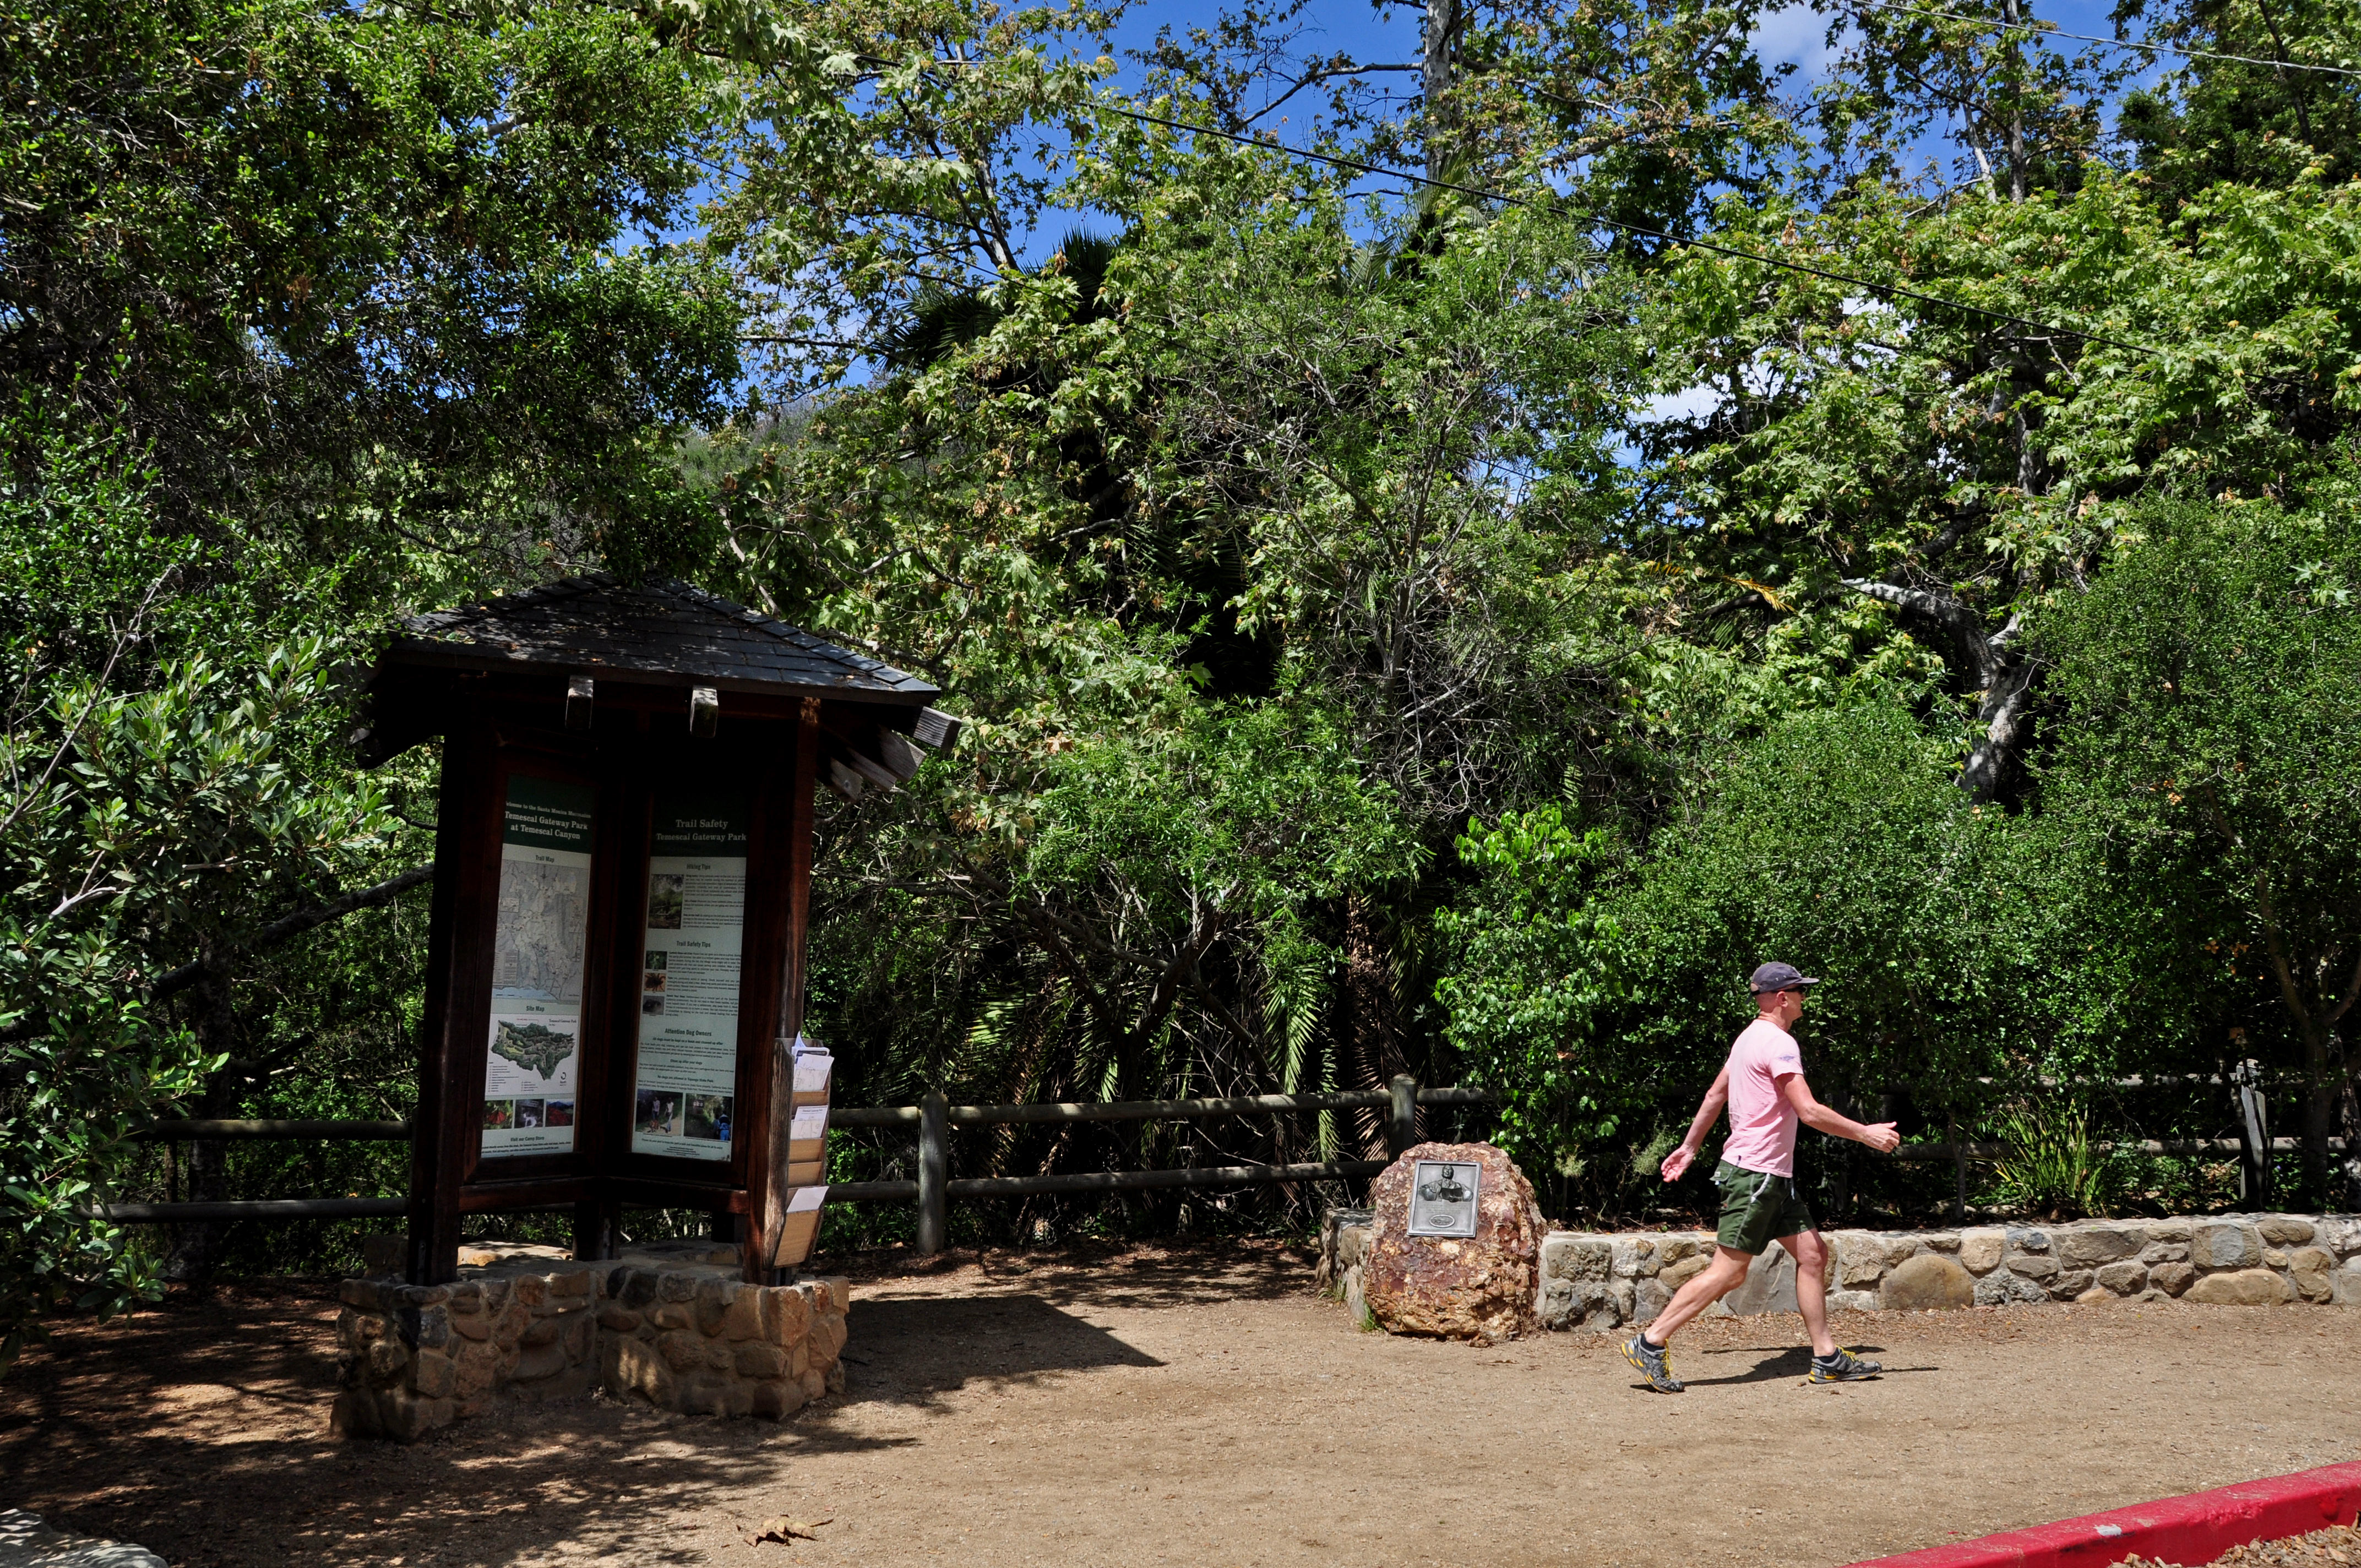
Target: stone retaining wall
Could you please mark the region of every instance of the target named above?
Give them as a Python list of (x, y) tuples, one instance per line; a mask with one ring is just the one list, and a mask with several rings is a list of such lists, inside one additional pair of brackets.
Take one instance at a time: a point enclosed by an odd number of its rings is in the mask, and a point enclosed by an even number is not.
[(735, 1247), (689, 1243), (642, 1248), (614, 1261), (587, 1264), (478, 1250), (451, 1286), (414, 1287), (386, 1279), (346, 1279), (338, 1327), (341, 1391), (332, 1416), (332, 1428), (344, 1435), (411, 1441), (490, 1406), (582, 1396), (595, 1387), (670, 1410), (715, 1416), (781, 1418), (844, 1386), (840, 1354), (846, 1341), (847, 1281), (832, 1278), (760, 1288), (740, 1278)]
[[(1978, 1227), (1930, 1232), (1830, 1231), (1829, 1306), (1850, 1310), (1913, 1310), (2013, 1302), (2178, 1299), (2215, 1304), (2260, 1305), (2289, 1303), (2361, 1306), (2361, 1216), (2265, 1214)], [(1714, 1250), (1711, 1232), (1633, 1234), (1552, 1233), (1543, 1241), (1541, 1319), (1544, 1327), (1604, 1332), (1652, 1321), (1680, 1286), (1708, 1265)], [(1363, 1212), (1334, 1210), (1323, 1226), (1319, 1285), (1355, 1305), (1367, 1222)], [(1795, 1310), (1795, 1271), (1784, 1250), (1774, 1247), (1757, 1259), (1746, 1283), (1708, 1310), (1715, 1316)]]

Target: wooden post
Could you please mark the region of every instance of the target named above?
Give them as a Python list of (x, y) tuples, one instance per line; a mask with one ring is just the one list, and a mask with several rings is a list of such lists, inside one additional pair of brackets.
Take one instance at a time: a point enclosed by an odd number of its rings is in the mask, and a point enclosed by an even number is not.
[(819, 698), (805, 697), (801, 701), (795, 747), (791, 792), (787, 937), (779, 1029), (772, 1052), (767, 1158), (760, 1190), (749, 1194), (758, 1204), (759, 1223), (749, 1223), (742, 1272), (750, 1282), (773, 1284), (791, 1191), (788, 1150), (793, 1111), (793, 1047), (803, 1028), (821, 708)]
[(577, 1201), (574, 1205), (572, 1225), (574, 1259), (578, 1262), (604, 1260), (610, 1255), (610, 1238), (608, 1234), (603, 1206), (595, 1196)]
[(481, 1107), (463, 1102), (451, 1086), (467, 1052), (484, 1050), (480, 1037), (457, 1038), (453, 1014), (487, 970), (488, 954), (456, 951), (453, 932), (459, 910), (485, 897), (486, 878), (498, 878), (498, 802), (490, 805), (495, 825), (486, 856), (484, 819), (493, 753), (487, 727), (479, 716), (472, 715), (445, 740), (439, 787), (435, 862), (417, 1099), (412, 1117), (411, 1201), (405, 1261), (406, 1278), (412, 1285), (442, 1285), (456, 1278), (460, 1229), (458, 1201), (468, 1144)]
[(917, 1251), (922, 1256), (933, 1256), (944, 1249), (947, 1233), (948, 1132), (948, 1098), (941, 1090), (931, 1090), (922, 1098), (918, 1150), (918, 1205)]
[(1968, 1156), (1965, 1144), (1960, 1140), (1956, 1113), (1949, 1118), (1949, 1136), (1953, 1147), (1955, 1173), (1954, 1224), (1965, 1225), (1967, 1215), (1966, 1201), (1968, 1179), (1967, 1167)]
[(1386, 1140), (1389, 1158), (1398, 1159), (1417, 1142), (1415, 1121), (1417, 1083), (1409, 1074), (1398, 1074), (1389, 1082), (1390, 1100)]
[(801, 704), (796, 743), (792, 805), (786, 990), (781, 1011), (783, 1037), (791, 1044), (803, 1029), (810, 894), (816, 821), (816, 791), (820, 762), (819, 751), (821, 703), (818, 697), (804, 697)]

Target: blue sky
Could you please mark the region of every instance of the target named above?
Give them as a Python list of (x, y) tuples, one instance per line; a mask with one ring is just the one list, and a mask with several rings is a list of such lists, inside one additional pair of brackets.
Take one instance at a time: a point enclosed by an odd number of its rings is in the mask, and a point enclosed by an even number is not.
[[(1317, 0), (1299, 18), (1305, 30), (1296, 42), (1296, 53), (1316, 55), (1345, 52), (1364, 64), (1417, 60), (1423, 13), (1408, 5), (1372, 5), (1368, 0)], [(1799, 3), (1764, 16), (1755, 32), (1757, 52), (1767, 66), (1791, 63), (1798, 68), (1784, 85), (1787, 95), (1800, 96), (1824, 79), (1834, 52), (1827, 43), (1827, 18)], [(1223, 8), (1221, 0), (1168, 0), (1138, 5), (1126, 16), (1113, 40), (1119, 63), (1118, 85), (1142, 87), (1145, 72), (1129, 52), (1148, 49), (1161, 27), (1184, 35), (1191, 26), (1214, 27)], [(2111, 36), (2110, 0), (2043, 0), (2026, 9), (2065, 31)], [(1019, 248), (1027, 264), (1039, 263), (1071, 229), (1104, 227), (1097, 214), (1047, 212)], [(1923, 146), (1923, 155), (1948, 173), (1957, 149), (1935, 136)], [(1415, 93), (1416, 78), (1405, 75), (1391, 79), (1402, 93)], [(1895, 0), (1899, 3), (1942, 9), (1951, 0)], [(1308, 117), (1297, 115), (1292, 128), (1302, 129)], [(1284, 138), (1290, 127), (1269, 122)], [(1364, 185), (1378, 189), (1388, 182), (1372, 179)], [(2142, 74), (2151, 81), (2158, 71), (2151, 66)]]
[[(1366, 0), (1325, 0), (1306, 9), (1305, 52), (1345, 51), (1364, 62), (1409, 61), (1417, 60), (1422, 13), (1410, 6), (1374, 6)], [(1799, 68), (1787, 88), (1798, 95), (1823, 80), (1833, 52), (1827, 45), (1827, 18), (1801, 3), (1766, 16), (1755, 32), (1756, 49), (1767, 65), (1791, 63)], [(1190, 25), (1212, 26), (1223, 9), (1218, 0), (1171, 0), (1137, 6), (1126, 18), (1116, 38), (1118, 51), (1147, 48), (1161, 26), (1182, 33)], [(2026, 14), (2071, 33), (2112, 37), (2112, 0), (2046, 0), (2026, 7)], [(1124, 80), (1136, 82), (1141, 73), (1126, 60)], [(1913, 0), (1930, 8), (1943, 8), (1949, 0)], [(1948, 149), (1930, 148), (1928, 152), (1948, 158)], [(2142, 77), (2151, 82), (2158, 73), (2152, 67)], [(1402, 87), (1412, 90), (1415, 79), (1404, 78)]]

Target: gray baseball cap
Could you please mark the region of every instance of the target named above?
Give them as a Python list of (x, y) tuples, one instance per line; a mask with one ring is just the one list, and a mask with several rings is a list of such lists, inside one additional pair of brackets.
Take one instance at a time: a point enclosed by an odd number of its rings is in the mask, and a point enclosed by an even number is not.
[(1774, 961), (1763, 964), (1753, 970), (1750, 982), (1751, 991), (1758, 994), (1820, 984), (1818, 978), (1803, 975), (1791, 964)]

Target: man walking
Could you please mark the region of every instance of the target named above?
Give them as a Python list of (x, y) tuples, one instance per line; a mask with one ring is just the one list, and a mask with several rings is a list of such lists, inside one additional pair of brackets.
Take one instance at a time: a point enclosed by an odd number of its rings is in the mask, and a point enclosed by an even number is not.
[(1883, 1371), (1880, 1364), (1858, 1358), (1835, 1344), (1827, 1324), (1825, 1281), (1828, 1252), (1793, 1181), (1793, 1157), (1799, 1123), (1890, 1153), (1901, 1141), (1892, 1123), (1861, 1124), (1817, 1102), (1805, 1080), (1792, 1028), (1802, 1014), (1807, 988), (1819, 982), (1784, 962), (1758, 967), (1750, 979), (1758, 1015), (1738, 1036), (1727, 1062), (1705, 1097), (1685, 1141), (1662, 1162), (1663, 1180), (1674, 1182), (1688, 1169), (1726, 1103), (1731, 1125), (1713, 1179), (1723, 1196), (1714, 1259), (1684, 1285), (1659, 1315), (1623, 1347), (1626, 1358), (1660, 1392), (1679, 1393), (1685, 1387), (1673, 1374), (1665, 1348), (1675, 1332), (1746, 1279), (1752, 1260), (1775, 1239), (1795, 1262), (1797, 1299), (1814, 1352), (1807, 1381), (1817, 1384), (1863, 1379)]

